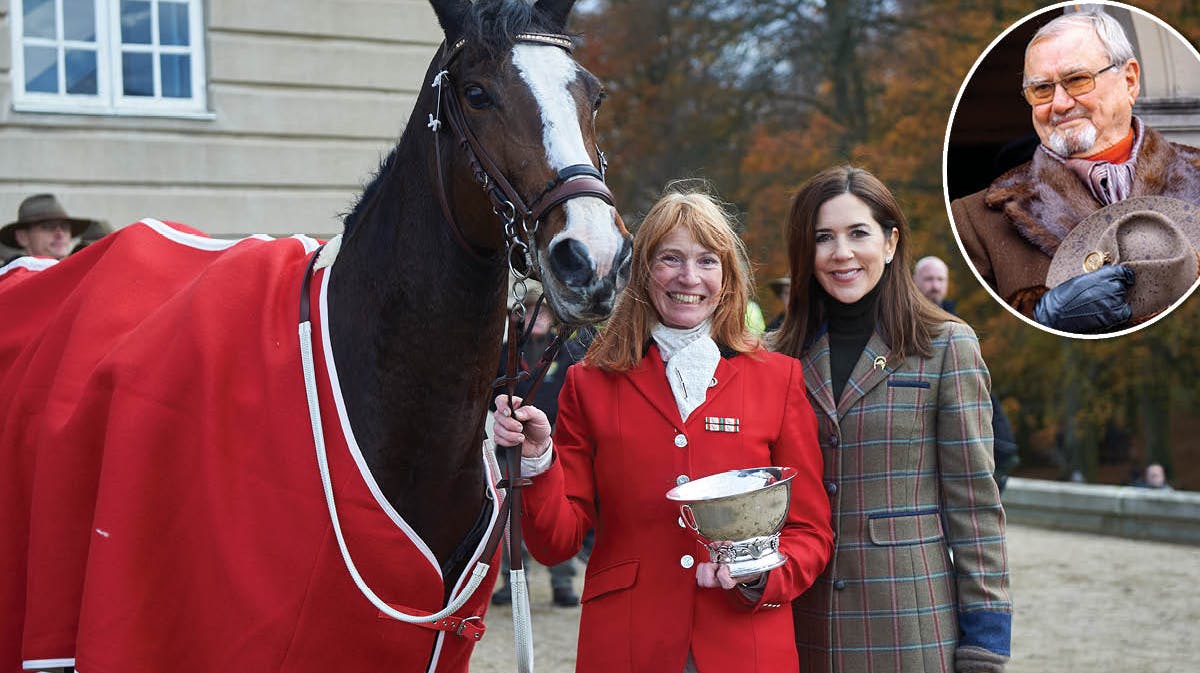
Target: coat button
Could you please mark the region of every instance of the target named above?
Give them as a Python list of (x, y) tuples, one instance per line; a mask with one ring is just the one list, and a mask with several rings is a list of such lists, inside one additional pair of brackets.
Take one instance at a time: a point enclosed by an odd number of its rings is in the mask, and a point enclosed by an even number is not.
[(836, 483), (830, 481), (825, 483), (825, 488), (829, 495), (833, 495), (837, 493), (838, 487)]
[(677, 521), (679, 526), (686, 529), (687, 527), (685, 522), (683, 518), (682, 517), (678, 517)]
[(688, 439), (684, 434), (680, 433), (675, 436), (674, 441), (675, 445), (680, 448), (685, 448), (688, 444)]
[(714, 387), (718, 385), (718, 380), (716, 377), (712, 377), (710, 382), (709, 385), (710, 388)]
[(834, 580), (833, 587), (835, 590), (840, 591), (844, 590), (846, 586), (846, 582), (842, 579)]
[(839, 442), (839, 437), (835, 434), (831, 434), (829, 437), (829, 444), (833, 447), (837, 447)]
[(690, 555), (685, 555), (680, 558), (680, 564), (684, 569), (689, 569), (694, 566), (695, 559)]
[(679, 475), (676, 479), (676, 485), (682, 485), (687, 483), (691, 480), (685, 475)]

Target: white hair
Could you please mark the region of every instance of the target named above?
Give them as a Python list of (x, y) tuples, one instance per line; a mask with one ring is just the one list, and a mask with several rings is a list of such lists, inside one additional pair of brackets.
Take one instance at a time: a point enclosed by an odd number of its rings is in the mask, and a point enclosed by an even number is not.
[(922, 267), (931, 264), (937, 264), (948, 272), (948, 266), (943, 260), (936, 256), (925, 256), (918, 260), (914, 266), (914, 275), (920, 272)]
[(1098, 38), (1112, 64), (1123, 65), (1135, 57), (1133, 48), (1123, 28), (1115, 18), (1101, 10), (1098, 6), (1092, 6), (1082, 11), (1063, 15), (1051, 21), (1037, 31), (1026, 47), (1026, 59), (1030, 48), (1039, 42), (1052, 37), (1056, 37), (1070, 30), (1077, 29), (1091, 29)]

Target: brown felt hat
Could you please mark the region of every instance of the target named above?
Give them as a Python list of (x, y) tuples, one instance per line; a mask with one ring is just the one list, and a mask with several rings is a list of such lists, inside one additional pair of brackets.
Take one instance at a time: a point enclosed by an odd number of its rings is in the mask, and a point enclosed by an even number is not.
[(1134, 272), (1134, 281), (1126, 297), (1132, 309), (1131, 323), (1143, 322), (1165, 310), (1192, 288), (1200, 277), (1200, 206), (1170, 197), (1150, 196), (1130, 198), (1097, 210), (1082, 221), (1064, 238), (1053, 257), (1047, 276), (1046, 285), (1052, 288), (1072, 278), (1110, 264), (1125, 265)]
[(18, 211), (18, 219), (0, 228), (0, 243), (11, 248), (21, 248), (15, 237), (15, 232), (41, 222), (54, 221), (66, 222), (70, 226), (71, 237), (78, 237), (90, 226), (94, 224), (95, 220), (70, 217), (56, 197), (52, 194), (38, 194), (26, 198), (20, 205)]

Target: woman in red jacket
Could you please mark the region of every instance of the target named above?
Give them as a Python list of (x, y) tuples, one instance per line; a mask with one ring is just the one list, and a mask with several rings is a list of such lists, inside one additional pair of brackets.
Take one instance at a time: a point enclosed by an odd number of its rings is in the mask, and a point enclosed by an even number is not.
[[(810, 586), (826, 564), (833, 544), (815, 423), (798, 360), (767, 352), (743, 323), (751, 284), (745, 250), (720, 206), (701, 193), (668, 193), (652, 208), (635, 236), (632, 276), (610, 320), (580, 365), (570, 367), (562, 390), (553, 442), (544, 414), (534, 406), (518, 407), (513, 416), (505, 397), (498, 398), (494, 433), (500, 445), (522, 445), (523, 474), (536, 475), (524, 496), (526, 547), (542, 564), (555, 564), (576, 554), (589, 527), (597, 532), (585, 579), (576, 671), (587, 673), (717, 671), (723, 673), (797, 670), (789, 602)], [(731, 579), (727, 567), (708, 563), (708, 553), (683, 526), (677, 507), (663, 495), (679, 483), (721, 472), (766, 465), (795, 467), (791, 507), (779, 543), (788, 563), (756, 577)], [(737, 424), (705, 422), (714, 418), (739, 420)]]

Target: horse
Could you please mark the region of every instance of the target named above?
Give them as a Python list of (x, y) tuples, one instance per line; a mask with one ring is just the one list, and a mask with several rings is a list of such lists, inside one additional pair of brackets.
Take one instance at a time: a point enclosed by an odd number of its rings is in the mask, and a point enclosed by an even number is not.
[[(495, 470), (487, 467), (483, 426), (499, 353), (510, 274), (539, 276), (550, 308), (567, 324), (590, 324), (606, 317), (629, 276), (631, 241), (604, 181), (594, 122), (603, 95), (598, 80), (574, 61), (565, 27), (574, 0), (430, 0), (444, 34), (404, 132), (344, 222), (344, 232), (323, 247), (306, 237), (217, 241), (177, 223), (149, 219), (130, 225), (57, 264), (18, 260), (0, 273), (0, 423), (0, 602), (8, 616), (0, 627), (0, 671), (70, 665), (85, 673), (170, 670), (185, 673), (232, 669), (260, 671), (374, 670), (465, 671), (496, 574), (470, 575), (487, 566), (485, 539), (499, 526)], [(398, 621), (393, 614), (437, 616), (458, 605), (452, 616), (419, 624)]]

